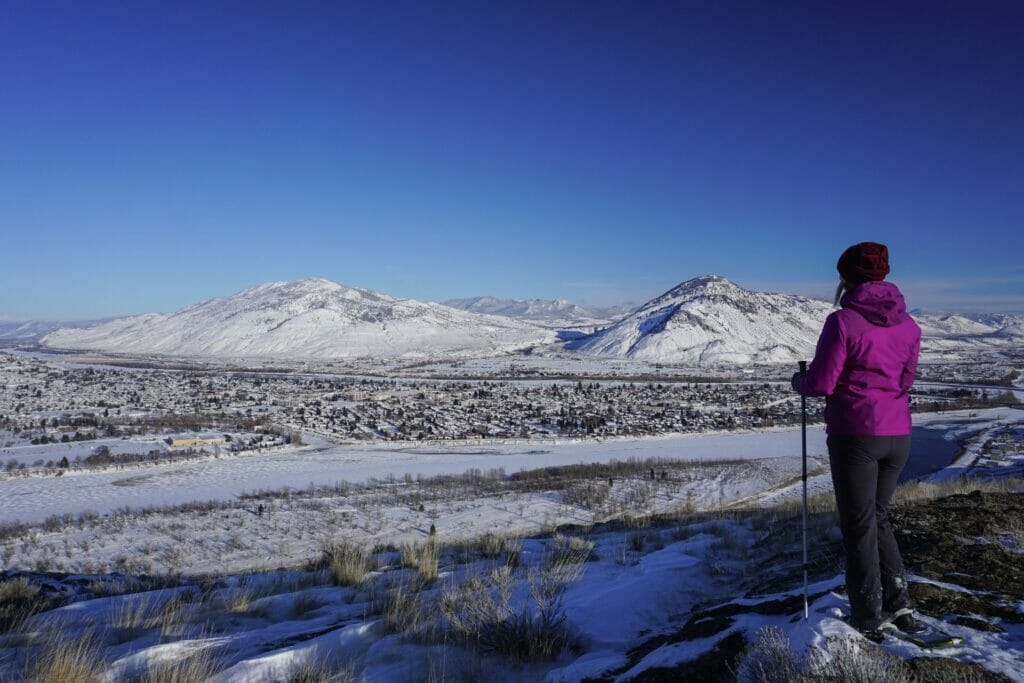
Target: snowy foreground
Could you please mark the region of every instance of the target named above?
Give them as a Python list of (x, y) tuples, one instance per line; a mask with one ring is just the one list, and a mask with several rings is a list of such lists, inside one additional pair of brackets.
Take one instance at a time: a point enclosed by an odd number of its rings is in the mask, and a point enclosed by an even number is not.
[[(838, 531), (820, 496), (812, 509), (812, 603), (805, 623), (799, 587), (799, 485), (798, 429), (762, 433), (680, 437), (543, 447), (543, 454), (528, 447), (402, 451), (311, 446), (288, 452), (51, 478), (29, 477), (0, 482), (4, 519), (35, 519), (92, 509), (116, 514), (69, 518), (3, 541), (4, 566), (28, 570), (0, 585), (0, 627), (0, 680), (69, 680), (67, 672), (94, 674), (97, 680), (338, 681), (520, 681), (645, 680), (755, 680), (785, 649), (805, 672), (827, 673), (826, 661), (893, 669), (925, 656), (983, 668), (1006, 679), (982, 678), (976, 668), (960, 680), (1024, 680), (1024, 595), (1015, 594), (1019, 573), (1002, 577), (1005, 585), (979, 588), (977, 579), (914, 575), (915, 594), (946, 596), (945, 606), (924, 619), (964, 638), (960, 647), (928, 654), (895, 640), (870, 647), (837, 617), (845, 610)], [(977, 414), (926, 416), (919, 423), (968, 439), (955, 467), (960, 474), (978, 472), (992, 434), (1021, 424), (1020, 411), (987, 411)], [(574, 484), (541, 479), (511, 488), (484, 477), (445, 483), (414, 477), (502, 468), (508, 473), (541, 466), (620, 461), (658, 458), (656, 469), (581, 470)], [(829, 490), (823, 435), (818, 427), (810, 435), (812, 494)], [(1024, 545), (1015, 511), (983, 547), (1004, 542), (1017, 557)], [(223, 505), (117, 511), (118, 506), (167, 505), (216, 497)], [(277, 495), (226, 500), (261, 488), (279, 490)], [(335, 486), (335, 482), (380, 478), (370, 486)], [(994, 600), (993, 616), (969, 605)], [(127, 577), (114, 571), (172, 577)], [(18, 617), (14, 605), (35, 605)], [(759, 643), (746, 657), (730, 655)], [(280, 496), (281, 486), (305, 489)], [(1010, 452), (1010, 469), (1024, 457)], [(991, 509), (1009, 509), (1000, 498)]]

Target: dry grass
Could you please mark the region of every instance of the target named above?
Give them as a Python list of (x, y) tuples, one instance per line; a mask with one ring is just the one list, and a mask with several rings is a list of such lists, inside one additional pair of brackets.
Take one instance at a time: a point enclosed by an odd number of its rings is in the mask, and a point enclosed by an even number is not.
[[(796, 496), (765, 507), (739, 507), (734, 509), (740, 511), (755, 512), (760, 511), (772, 513), (778, 519), (786, 519), (802, 515), (802, 497)], [(835, 513), (837, 508), (834, 493), (830, 491), (814, 494), (808, 496), (808, 514)]]
[(216, 648), (208, 647), (187, 657), (173, 661), (151, 665), (139, 679), (139, 683), (200, 683), (209, 679), (219, 672), (216, 655)]
[(450, 556), (457, 562), (470, 563), (478, 559), (495, 560), (501, 558), (504, 552), (506, 559), (506, 564), (517, 567), (522, 546), (521, 539), (515, 535), (503, 535), (490, 532), (468, 540), (444, 543), (444, 550), (450, 552)]
[(373, 611), (381, 615), (385, 629), (392, 633), (399, 633), (414, 640), (431, 642), (436, 634), (437, 619), (436, 614), (432, 613), (431, 606), (424, 601), (420, 594), (421, 584), (417, 581), (397, 579), (371, 591), (370, 602)]
[(437, 578), (439, 568), (441, 549), (439, 544), (432, 541), (422, 544), (408, 543), (401, 548), (401, 567), (415, 569), (420, 579), (429, 582)]
[(342, 586), (361, 586), (367, 575), (373, 568), (373, 562), (370, 553), (362, 547), (342, 541), (335, 543), (324, 550), (323, 562), (326, 566), (335, 584)]
[(585, 562), (595, 558), (592, 553), (594, 545), (593, 541), (581, 537), (567, 536), (559, 533), (553, 536), (548, 546), (544, 560), (546, 565), (553, 566)]
[(504, 549), (505, 543), (505, 538), (492, 533), (488, 533), (477, 539), (477, 548), (482, 559), (496, 559), (500, 557)]
[(258, 615), (259, 610), (255, 608), (254, 602), (258, 597), (255, 589), (244, 582), (240, 582), (237, 586), (225, 588), (218, 595), (216, 602), (216, 608), (229, 614), (241, 616)]
[(161, 638), (170, 639), (180, 637), (185, 631), (188, 625), (195, 620), (201, 608), (201, 604), (198, 600), (201, 596), (190, 591), (184, 591), (165, 601), (160, 610), (159, 618)]
[(136, 639), (152, 629), (162, 627), (164, 622), (166, 605), (170, 600), (163, 598), (155, 598), (150, 595), (142, 594), (137, 596), (123, 598), (119, 605), (113, 614), (110, 625), (111, 633), (111, 640), (116, 644), (126, 643)]
[(73, 637), (58, 630), (54, 630), (47, 633), (22, 675), (27, 680), (37, 683), (93, 683), (99, 680), (104, 668), (100, 653), (100, 647), (96, 639), (90, 636)]
[(140, 592), (149, 589), (143, 583), (133, 577), (127, 577), (108, 580), (97, 579), (91, 582), (88, 587), (88, 591), (98, 598), (103, 597), (111, 597)]
[(959, 478), (936, 482), (911, 482), (898, 487), (894, 496), (894, 504), (899, 505), (932, 500), (952, 495), (965, 495), (976, 491), (1000, 493), (1010, 493), (1024, 491), (1024, 479), (1016, 478)]
[(443, 591), (438, 605), (449, 631), (463, 644), (482, 651), (500, 654), (521, 662), (550, 660), (558, 657), (573, 640), (560, 602), (566, 587), (579, 576), (593, 543), (574, 544), (566, 540), (551, 544), (557, 548), (540, 566), (531, 568), (527, 576), (531, 602), (521, 606), (514, 605), (512, 599), (515, 580), (512, 568), (507, 565), (495, 567), (488, 575), (471, 575), (460, 585), (452, 585)]
[(0, 633), (15, 630), (29, 617), (36, 613), (43, 611), (50, 606), (50, 600), (41, 594), (39, 586), (32, 584), (25, 576), (0, 582)]
[(505, 565), (511, 568), (519, 567), (522, 551), (522, 540), (518, 538), (506, 538), (504, 544), (506, 555)]
[(296, 666), (288, 673), (287, 683), (356, 683), (358, 679), (354, 666), (348, 663), (333, 665), (325, 660), (314, 658), (312, 660)]

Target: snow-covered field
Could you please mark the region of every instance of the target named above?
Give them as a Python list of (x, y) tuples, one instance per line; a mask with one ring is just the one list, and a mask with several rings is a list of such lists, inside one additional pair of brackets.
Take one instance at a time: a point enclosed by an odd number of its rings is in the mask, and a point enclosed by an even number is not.
[[(691, 460), (755, 459), (800, 456), (800, 430), (780, 429), (762, 432), (691, 435), (567, 443), (508, 446), (452, 446), (391, 448), (387, 446), (336, 446), (310, 435), (308, 446), (265, 453), (235, 455), (194, 461), (112, 470), (67, 472), (63, 477), (14, 477), (0, 480), (0, 498), (4, 499), (0, 521), (38, 522), (51, 515), (89, 511), (105, 513), (123, 506), (139, 507), (223, 499), (263, 489), (304, 488), (313, 485), (332, 485), (338, 481), (359, 482), (392, 476), (458, 474), (474, 468), (486, 471), (502, 467), (507, 473), (550, 466), (618, 460), (656, 458)], [(808, 433), (808, 453), (819, 456), (825, 453), (825, 434), (819, 426)]]

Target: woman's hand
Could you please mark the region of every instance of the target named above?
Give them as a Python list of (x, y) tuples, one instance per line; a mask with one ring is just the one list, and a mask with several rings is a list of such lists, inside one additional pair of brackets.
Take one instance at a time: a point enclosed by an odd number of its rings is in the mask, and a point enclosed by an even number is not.
[(796, 386), (797, 379), (806, 376), (807, 371), (799, 371), (794, 373), (791, 379), (791, 386), (793, 390), (799, 392)]

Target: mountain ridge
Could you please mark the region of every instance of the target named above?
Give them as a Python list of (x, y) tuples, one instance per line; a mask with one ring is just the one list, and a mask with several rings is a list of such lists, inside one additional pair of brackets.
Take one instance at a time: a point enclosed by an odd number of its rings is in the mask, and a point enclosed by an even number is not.
[(449, 299), (440, 303), (444, 305), (471, 312), (502, 316), (539, 323), (549, 327), (564, 328), (594, 327), (610, 324), (629, 311), (621, 307), (612, 307), (600, 308), (583, 306), (564, 299), (510, 299), (484, 295), (468, 298)]
[(687, 280), (653, 299), (611, 326), (586, 337), (569, 342), (568, 348), (590, 355), (632, 358), (654, 362), (683, 362), (701, 365), (791, 362), (811, 356), (825, 316), (835, 309), (826, 302), (797, 295), (765, 293), (748, 290), (720, 275), (706, 275)]
[(293, 281), (280, 281), (255, 285), (230, 296), (209, 299), (166, 314), (154, 313), (132, 316), (82, 330), (59, 330), (44, 337), (40, 343), (49, 347), (112, 352), (207, 356), (323, 358), (421, 356), (431, 353), (477, 354), (509, 350), (555, 340), (552, 331), (511, 319), (463, 312), (434, 303), (426, 303), (342, 284), (322, 278), (309, 278)]
[[(316, 277), (258, 284), (226, 297), (217, 297), (168, 313), (150, 313), (111, 320), (83, 328), (39, 329), (43, 346), (60, 349), (180, 356), (308, 358), (313, 359), (498, 355), (530, 348), (538, 351), (559, 349), (591, 356), (699, 366), (786, 363), (811, 358), (825, 317), (835, 308), (827, 302), (805, 296), (751, 291), (720, 275), (701, 275), (678, 284), (617, 320), (582, 318), (595, 311), (564, 300), (515, 300), (481, 297), (437, 303), (426, 303)], [(934, 358), (954, 358), (964, 350), (1004, 348), (1024, 336), (1024, 319), (998, 314), (947, 314), (919, 313), (915, 318), (922, 327), (925, 353)], [(561, 331), (591, 327), (595, 331), (579, 333), (558, 346)]]

